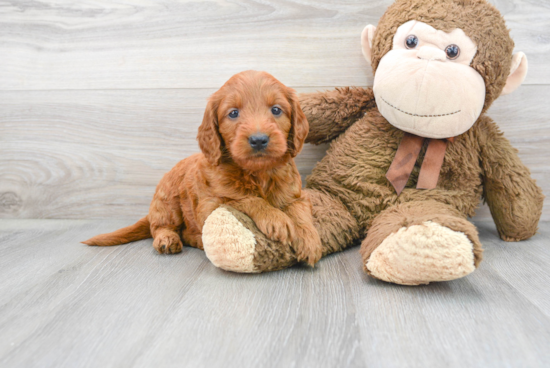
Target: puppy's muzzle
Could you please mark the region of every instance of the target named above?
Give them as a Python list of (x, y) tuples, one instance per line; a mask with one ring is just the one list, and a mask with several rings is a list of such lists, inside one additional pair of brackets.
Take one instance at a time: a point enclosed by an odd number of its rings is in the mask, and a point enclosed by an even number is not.
[(269, 142), (269, 137), (265, 134), (255, 134), (257, 135), (250, 136), (249, 139), (249, 143), (253, 150), (258, 151), (264, 150), (267, 146)]

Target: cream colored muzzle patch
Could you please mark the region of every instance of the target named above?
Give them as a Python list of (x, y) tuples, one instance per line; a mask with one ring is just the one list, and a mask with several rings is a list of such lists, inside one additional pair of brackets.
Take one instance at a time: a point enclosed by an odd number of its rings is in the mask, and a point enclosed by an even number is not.
[(382, 58), (375, 75), (373, 91), (379, 111), (392, 125), (404, 131), (426, 138), (448, 138), (457, 136), (468, 130), (475, 122), (482, 111), (485, 95), (485, 84), (480, 74), (471, 67), (451, 62), (426, 60), (417, 58), (408, 50), (394, 50)]
[(228, 271), (244, 273), (258, 273), (253, 262), (256, 243), (255, 237), (251, 231), (247, 229), (226, 209), (222, 207), (215, 210), (206, 220), (202, 230), (202, 238), (204, 250), (208, 259), (217, 267)]
[(367, 262), (366, 267), (374, 277), (389, 282), (406, 285), (428, 284), (429, 282), (454, 280), (465, 276), (475, 270), (474, 262), (473, 245), (464, 233), (455, 231), (431, 221), (427, 221), (422, 224), (399, 229), (396, 233), (389, 235), (371, 255)]
[[(443, 139), (457, 136), (468, 130), (479, 117), (485, 102), (485, 83), (481, 75), (470, 65), (477, 51), (477, 45), (459, 28), (447, 33), (414, 19), (400, 26), (394, 36), (392, 49), (383, 56), (379, 63), (374, 76), (373, 89), (378, 109), (390, 124), (406, 132), (427, 138)], [(364, 32), (362, 42), (365, 57), (370, 55), (370, 37), (375, 31), (367, 27)], [(456, 57), (449, 59), (445, 50), (450, 46), (456, 47), (459, 51)], [(405, 43), (411, 37), (416, 40), (415, 46), (409, 46)]]

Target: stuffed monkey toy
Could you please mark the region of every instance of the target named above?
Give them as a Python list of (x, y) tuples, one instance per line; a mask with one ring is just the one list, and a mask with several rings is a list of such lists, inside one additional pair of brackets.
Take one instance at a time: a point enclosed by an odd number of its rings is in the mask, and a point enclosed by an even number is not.
[[(315, 144), (331, 142), (330, 148), (308, 178), (305, 191), (312, 201), (314, 222), (326, 256), (360, 242), (364, 270), (372, 277), (389, 282), (411, 285), (457, 279), (474, 271), (480, 264), (483, 252), (476, 227), (466, 219), (473, 215), (481, 200), (487, 201), (501, 239), (508, 241), (521, 241), (535, 235), (542, 210), (543, 194), (509, 142), (486, 112), (497, 97), (511, 92), (523, 82), (527, 71), (527, 58), (520, 52), (513, 54), (514, 44), (499, 11), (484, 0), (397, 0), (384, 14), (377, 27), (367, 25), (361, 36), (362, 51), (374, 74), (373, 88), (344, 88), (301, 95), (301, 105), (310, 123), (308, 142)], [(204, 248), (209, 259), (218, 267), (237, 272), (262, 272), (284, 268), (296, 263), (293, 248), (282, 246), (265, 237), (245, 215), (229, 207), (220, 207), (209, 216), (203, 229)]]

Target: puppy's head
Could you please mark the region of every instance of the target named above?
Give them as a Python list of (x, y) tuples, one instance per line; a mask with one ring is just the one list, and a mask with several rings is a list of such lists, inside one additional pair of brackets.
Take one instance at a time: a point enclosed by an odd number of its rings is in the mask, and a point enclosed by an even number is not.
[(199, 146), (211, 164), (217, 165), (225, 158), (229, 158), (246, 170), (255, 171), (272, 168), (283, 164), (300, 152), (309, 129), (307, 120), (299, 105), (295, 91), (285, 86), (266, 72), (246, 71), (235, 75), (210, 97), (198, 135)]

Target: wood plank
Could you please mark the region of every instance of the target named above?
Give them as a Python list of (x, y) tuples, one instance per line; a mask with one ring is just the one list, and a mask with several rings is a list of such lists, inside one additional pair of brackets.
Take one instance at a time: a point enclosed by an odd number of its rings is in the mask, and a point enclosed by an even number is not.
[[(532, 252), (519, 253), (519, 245), (527, 248), (534, 243), (518, 243), (518, 252), (509, 253), (509, 244), (498, 240), (493, 227), (479, 222), (480, 236), (486, 248), (486, 259), (473, 274), (463, 279), (417, 287), (398, 286), (370, 279), (363, 273), (357, 248), (327, 257), (314, 269), (300, 267), (259, 275), (246, 275), (224, 272), (211, 265), (202, 251), (186, 247), (181, 255), (157, 255), (149, 240), (116, 247), (87, 247), (77, 242), (102, 230), (108, 231), (126, 225), (124, 220), (5, 220), (0, 220), (0, 287), (0, 366), (13, 367), (126, 367), (175, 366), (241, 367), (246, 366), (385, 367), (389, 366), (416, 367), (544, 367), (550, 359), (550, 316), (541, 309), (547, 307), (545, 260), (549, 255), (542, 245), (549, 243), (550, 223), (544, 223)], [(545, 254), (539, 262), (539, 250)]]
[[(0, 278), (16, 273), (26, 276), (9, 286), (2, 285), (0, 307), (0, 366), (41, 366), (72, 367), (77, 361), (79, 366), (150, 366), (164, 356), (164, 365), (186, 362), (186, 366), (222, 366), (231, 359), (231, 366), (248, 366), (255, 362), (276, 365), (317, 358), (319, 344), (331, 346), (324, 358), (333, 363), (360, 359), (355, 344), (349, 342), (358, 339), (359, 334), (354, 323), (349, 323), (348, 308), (336, 309), (332, 302), (336, 298), (341, 306), (345, 306), (346, 292), (338, 275), (343, 263), (334, 258), (321, 276), (312, 269), (298, 267), (286, 273), (273, 273), (260, 277), (227, 273), (212, 266), (201, 251), (187, 247), (181, 255), (165, 256), (155, 254), (150, 240), (124, 246), (107, 248), (87, 247), (75, 242), (97, 232), (100, 227), (112, 229), (123, 225), (121, 221), (16, 221), (2, 220), (0, 224), (2, 264)], [(273, 345), (294, 351), (288, 357), (273, 349)], [(21, 262), (20, 253), (32, 252), (34, 256)], [(41, 242), (28, 241), (29, 237), (37, 236), (37, 227)], [(342, 332), (336, 336), (330, 332), (337, 325)], [(318, 324), (319, 320), (330, 320), (330, 324)], [(47, 270), (43, 265), (44, 258), (49, 260)], [(18, 253), (10, 250), (21, 244)], [(327, 290), (326, 294), (318, 295), (319, 290)]]
[[(164, 173), (180, 160), (199, 151), (195, 137), (206, 103), (206, 97), (215, 90), (142, 90), (90, 91), (0, 91), (0, 218), (7, 218), (136, 218), (146, 213), (156, 185)], [(498, 122), (546, 193), (550, 195), (550, 166), (548, 162), (550, 142), (550, 128), (546, 118), (550, 113), (547, 97), (550, 93), (550, 86), (523, 86), (515, 93), (498, 99), (489, 113)], [(296, 161), (303, 176), (308, 175), (315, 164), (325, 153), (327, 146), (307, 146)], [(544, 219), (550, 219), (550, 205), (544, 207)], [(481, 208), (480, 216), (489, 217), (488, 211)], [(315, 88), (306, 88), (298, 91), (311, 91)]]
[[(76, 1), (53, 2), (10, 2), (0, 8), (0, 90), (107, 89), (199, 88), (217, 88), (234, 73), (249, 69), (267, 70), (291, 86), (343, 86), (372, 84), (372, 74), (361, 54), (359, 39), (362, 29), (368, 24), (376, 24), (392, 0), (375, 1), (353, 0), (345, 2), (317, 2), (308, 0), (274, 1), (230, 1), (216, 0), (204, 2), (182, 0), (146, 1), (120, 0)], [(506, 18), (517, 48), (528, 55), (530, 70), (526, 84), (550, 84), (550, 67), (548, 63), (548, 41), (550, 37), (550, 9), (545, 0), (491, 0)]]
[(500, 240), (494, 223), (487, 221), (481, 221), (477, 223), (482, 234), (488, 234), (483, 241), (485, 246), (484, 259), (484, 267), (490, 268), (496, 272), (511, 285), (524, 297), (541, 310), (546, 316), (550, 317), (550, 293), (543, 291), (547, 289), (539, 285), (550, 285), (550, 275), (548, 271), (548, 264), (550, 264), (550, 250), (548, 246), (550, 238), (550, 226), (546, 223), (541, 223), (537, 234), (527, 241), (509, 243)]
[[(550, 358), (547, 347), (550, 334), (549, 317), (500, 276), (500, 270), (487, 267), (482, 263), (479, 269), (463, 279), (412, 288), (389, 284), (376, 280), (358, 272), (351, 284), (356, 308), (365, 312), (358, 321), (361, 333), (361, 348), (365, 357), (365, 365), (371, 367), (403, 366), (412, 367), (489, 367), (496, 366), (523, 367), (544, 367)], [(360, 260), (360, 255), (350, 252), (354, 257), (349, 259), (351, 270)], [(544, 293), (542, 284), (535, 284), (540, 287), (538, 296)], [(484, 244), (486, 236), (483, 232), (480, 237)]]

